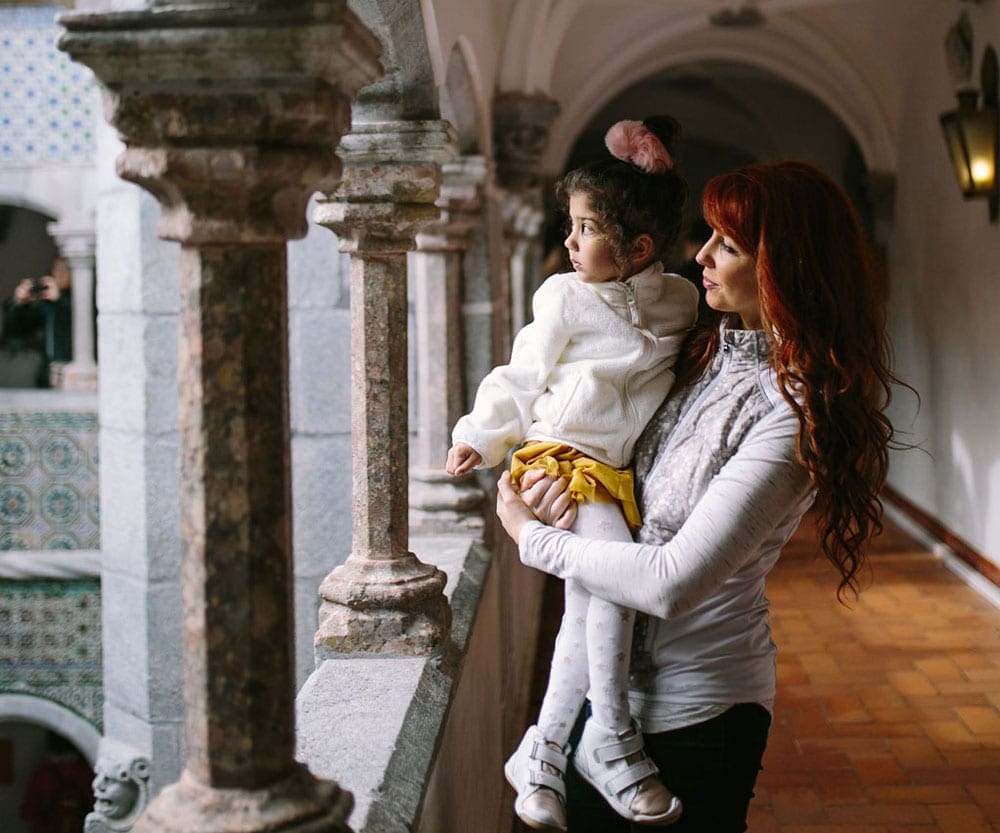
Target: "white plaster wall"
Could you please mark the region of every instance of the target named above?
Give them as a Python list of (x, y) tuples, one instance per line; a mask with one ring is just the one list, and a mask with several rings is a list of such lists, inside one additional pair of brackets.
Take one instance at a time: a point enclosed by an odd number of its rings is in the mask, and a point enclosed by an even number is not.
[(891, 281), (891, 325), (899, 374), (918, 389), (923, 402), (915, 419), (913, 397), (901, 393), (892, 411), (897, 427), (911, 429), (910, 441), (919, 442), (927, 453), (908, 451), (893, 454), (890, 483), (995, 563), (1000, 563), (1000, 433), (997, 428), (1000, 411), (1000, 350), (996, 349), (1000, 325), (1000, 225), (990, 225), (985, 201), (963, 201), (952, 175), (938, 121), (939, 113), (955, 108), (942, 50), (943, 36), (963, 8), (968, 8), (975, 30), (976, 73), (986, 41), (1000, 49), (1000, 10), (995, 3), (976, 8), (967, 4), (943, 3), (925, 9), (925, 20), (911, 32), (899, 75), (907, 81), (899, 87), (900, 155), (896, 217), (889, 249)]

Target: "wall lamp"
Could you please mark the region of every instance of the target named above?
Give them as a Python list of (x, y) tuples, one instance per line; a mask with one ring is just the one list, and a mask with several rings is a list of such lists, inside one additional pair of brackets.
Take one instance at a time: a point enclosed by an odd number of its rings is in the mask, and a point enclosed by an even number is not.
[(959, 186), (966, 199), (984, 197), (988, 199), (990, 222), (997, 223), (1000, 212), (1000, 181), (998, 177), (998, 133), (1000, 129), (1000, 110), (998, 106), (998, 67), (997, 54), (991, 46), (987, 46), (983, 58), (981, 71), (982, 103), (979, 102), (980, 92), (973, 87), (957, 91), (958, 109), (941, 114), (940, 120)]

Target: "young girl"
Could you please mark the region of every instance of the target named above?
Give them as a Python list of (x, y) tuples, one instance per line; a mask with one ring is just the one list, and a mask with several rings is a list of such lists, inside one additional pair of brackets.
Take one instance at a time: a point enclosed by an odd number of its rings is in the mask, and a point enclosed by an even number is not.
[[(509, 364), (494, 369), (480, 384), (472, 411), (456, 423), (446, 470), (459, 477), (478, 467), (494, 467), (517, 444), (510, 472), (515, 480), (534, 467), (570, 479), (570, 495), (581, 504), (573, 530), (585, 537), (629, 541), (640, 522), (629, 468), (635, 441), (673, 384), (672, 366), (684, 337), (697, 318), (698, 292), (684, 277), (664, 273), (660, 262), (678, 233), (687, 186), (674, 169), (671, 151), (679, 130), (673, 118), (660, 117), (616, 123), (605, 138), (612, 156), (571, 171), (557, 185), (557, 197), (568, 210), (571, 225), (565, 244), (575, 272), (550, 276), (533, 297), (534, 321), (517, 334)], [(678, 818), (682, 804), (656, 779), (657, 768), (643, 752), (643, 739), (630, 717), (626, 691), (634, 612), (597, 598), (572, 581), (565, 582), (565, 611), (556, 643), (548, 685), (539, 716), (505, 766), (505, 775), (518, 794), (514, 810), (529, 827), (550, 831), (565, 831), (566, 743), (588, 692), (593, 712), (574, 757), (574, 765), (620, 815), (638, 824), (667, 824)]]

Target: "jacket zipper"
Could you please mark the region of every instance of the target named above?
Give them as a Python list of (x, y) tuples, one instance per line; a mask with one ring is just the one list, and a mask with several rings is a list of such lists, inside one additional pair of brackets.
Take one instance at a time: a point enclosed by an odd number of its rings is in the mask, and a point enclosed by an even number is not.
[[(623, 397), (628, 410), (629, 424), (629, 431), (623, 435), (626, 439), (634, 436), (638, 427), (635, 406), (630, 393), (630, 385), (636, 374), (627, 374), (623, 387)], [(635, 300), (635, 294), (633, 286), (626, 282), (621, 282), (625, 295), (625, 299), (631, 323), (634, 327), (639, 327), (640, 319)], [(618, 451), (619, 460), (623, 458), (625, 442)], [(642, 339), (642, 346), (644, 352), (647, 348), (646, 339)]]

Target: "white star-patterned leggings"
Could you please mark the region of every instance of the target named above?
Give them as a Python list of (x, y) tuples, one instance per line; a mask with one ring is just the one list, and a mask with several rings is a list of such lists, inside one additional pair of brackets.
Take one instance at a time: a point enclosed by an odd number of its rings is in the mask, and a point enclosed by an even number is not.
[[(631, 725), (627, 697), (627, 685), (632, 634), (635, 612), (595, 597), (574, 581), (568, 579), (565, 583), (565, 609), (555, 644), (548, 684), (542, 703), (537, 725), (546, 739), (565, 747), (571, 730), (589, 691), (593, 717), (598, 724), (618, 732), (626, 730)], [(613, 503), (585, 502), (580, 504), (577, 518), (572, 531), (584, 538), (632, 542), (632, 536), (618, 505)]]

